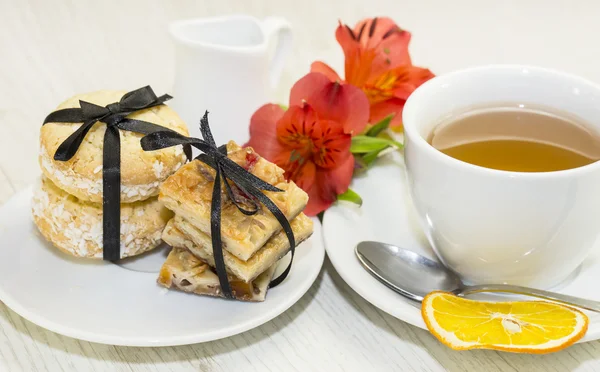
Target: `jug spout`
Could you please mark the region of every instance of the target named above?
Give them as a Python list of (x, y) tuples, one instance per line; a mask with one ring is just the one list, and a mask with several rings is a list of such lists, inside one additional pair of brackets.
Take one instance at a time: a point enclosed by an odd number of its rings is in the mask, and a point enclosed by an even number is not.
[(175, 21), (171, 24), (169, 29), (172, 37), (177, 44), (184, 45), (190, 48), (214, 48), (235, 49), (266, 48), (266, 42), (260, 22), (252, 16), (237, 15), (235, 16), (219, 17), (204, 19), (196, 19)]

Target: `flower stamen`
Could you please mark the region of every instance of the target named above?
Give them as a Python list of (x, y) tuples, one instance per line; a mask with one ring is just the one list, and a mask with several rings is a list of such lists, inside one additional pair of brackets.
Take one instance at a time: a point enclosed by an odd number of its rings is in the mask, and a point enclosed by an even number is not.
[(368, 99), (371, 104), (381, 102), (393, 97), (394, 93), (394, 89), (404, 80), (401, 76), (397, 74), (392, 70), (386, 72), (377, 78), (372, 83), (366, 84), (363, 88), (364, 93), (366, 94)]

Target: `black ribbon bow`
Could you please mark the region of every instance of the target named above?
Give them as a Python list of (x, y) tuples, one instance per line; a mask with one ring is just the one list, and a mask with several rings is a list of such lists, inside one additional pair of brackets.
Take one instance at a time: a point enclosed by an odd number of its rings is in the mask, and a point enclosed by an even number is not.
[[(286, 278), (290, 271), (295, 252), (295, 238), (289, 222), (286, 217), (273, 201), (266, 196), (262, 191), (282, 192), (284, 191), (260, 179), (227, 157), (226, 146), (217, 147), (209, 127), (208, 118), (208, 112), (206, 112), (200, 122), (201, 132), (203, 139), (192, 138), (183, 136), (179, 133), (166, 131), (154, 132), (142, 138), (141, 145), (144, 150), (151, 151), (179, 145), (186, 145), (195, 147), (204, 153), (195, 158), (216, 170), (211, 205), (211, 237), (216, 269), (222, 291), (226, 298), (233, 298), (231, 287), (227, 275), (223, 257), (221, 231), (221, 213), (222, 205), (221, 198), (222, 182), (224, 185), (229, 198), (244, 215), (255, 215), (260, 209), (260, 204), (264, 205), (277, 219), (284, 231), (290, 244), (291, 260), (284, 272), (270, 283), (270, 287), (275, 287)], [(250, 198), (246, 201), (252, 208), (246, 209), (233, 194), (232, 187), (228, 180)]]
[[(87, 133), (98, 122), (104, 122), (107, 126), (104, 138), (103, 157), (103, 260), (115, 261), (120, 258), (120, 187), (121, 183), (120, 144), (120, 138), (119, 129), (144, 134), (148, 134), (159, 131), (171, 131), (170, 129), (149, 122), (127, 118), (130, 113), (161, 105), (172, 97), (167, 94), (157, 97), (149, 85), (127, 93), (117, 102), (109, 104), (105, 107), (79, 100), (80, 108), (71, 108), (63, 109), (50, 113), (45, 119), (43, 124), (52, 123), (74, 123), (83, 122), (83, 124), (59, 146), (54, 155), (54, 161), (68, 161), (75, 155)], [(192, 159), (191, 146), (184, 146), (184, 151), (188, 159)]]

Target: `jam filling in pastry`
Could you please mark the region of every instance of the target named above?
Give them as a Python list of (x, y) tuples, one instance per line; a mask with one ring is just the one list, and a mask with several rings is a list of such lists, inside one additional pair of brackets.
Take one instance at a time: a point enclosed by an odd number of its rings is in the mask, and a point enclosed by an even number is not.
[[(218, 277), (211, 267), (203, 261), (199, 259), (185, 249), (179, 248), (173, 248), (162, 267), (159, 274), (158, 283), (167, 288), (171, 288), (190, 293), (219, 297), (224, 297), (221, 290)], [(260, 275), (252, 282), (248, 283), (234, 277), (229, 277), (233, 295), (236, 300), (252, 302), (260, 302), (265, 300), (269, 284), (273, 276), (277, 264), (273, 264), (270, 268)]]

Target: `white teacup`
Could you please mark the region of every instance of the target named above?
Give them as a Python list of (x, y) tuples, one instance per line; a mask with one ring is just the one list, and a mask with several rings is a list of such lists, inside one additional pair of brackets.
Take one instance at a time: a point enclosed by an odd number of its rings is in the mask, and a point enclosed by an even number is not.
[(561, 171), (540, 173), (509, 172), (480, 167), (454, 159), (433, 148), (427, 140), (435, 125), (452, 113), (472, 106), (511, 102), (546, 106), (572, 114), (597, 127), (600, 133), (600, 86), (580, 78), (559, 72), (535, 67), (510, 65), (472, 68), (437, 77), (424, 84), (411, 95), (404, 108), (405, 148), (406, 165), (412, 197), (428, 239), (442, 262), (469, 283), (503, 283), (548, 288), (560, 283), (576, 270), (597, 243), (600, 232), (600, 161), (578, 168)]

